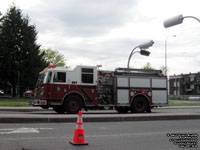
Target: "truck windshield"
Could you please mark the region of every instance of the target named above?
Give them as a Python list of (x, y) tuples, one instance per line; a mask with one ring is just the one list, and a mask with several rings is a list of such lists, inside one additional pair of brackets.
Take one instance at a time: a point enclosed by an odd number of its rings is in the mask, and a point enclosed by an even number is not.
[(46, 72), (44, 72), (40, 74), (39, 75), (37, 83), (37, 85), (46, 83), (50, 83), (52, 75), (52, 72), (50, 71)]

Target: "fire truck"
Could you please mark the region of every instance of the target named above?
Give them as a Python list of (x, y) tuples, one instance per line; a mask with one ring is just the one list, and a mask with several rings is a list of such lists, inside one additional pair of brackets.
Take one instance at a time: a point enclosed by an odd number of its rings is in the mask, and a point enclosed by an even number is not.
[(113, 108), (120, 113), (128, 113), (129, 111), (133, 113), (137, 113), (150, 112), (153, 107), (157, 107), (168, 106), (168, 86), (167, 77), (163, 75), (160, 70), (130, 69), (126, 68), (117, 68), (113, 71), (105, 70), (101, 70), (96, 66), (82, 66), (80, 65), (71, 70), (65, 68), (52, 66), (40, 72), (36, 86), (35, 92), (35, 97), (33, 103), (34, 106), (39, 106), (45, 109), (52, 107), (54, 111), (61, 114), (64, 113), (68, 113), (72, 114), (77, 112), (82, 109), (86, 110), (91, 109)]

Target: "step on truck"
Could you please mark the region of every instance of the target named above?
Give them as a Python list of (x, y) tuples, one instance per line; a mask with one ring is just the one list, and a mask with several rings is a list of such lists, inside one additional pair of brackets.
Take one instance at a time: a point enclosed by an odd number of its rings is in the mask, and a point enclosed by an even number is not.
[(160, 70), (130, 69), (126, 68), (117, 68), (113, 71), (105, 70), (101, 70), (96, 66), (77, 66), (72, 70), (60, 67), (51, 66), (39, 73), (38, 79), (34, 93), (34, 97), (33, 106), (39, 106), (45, 109), (52, 107), (55, 112), (60, 113), (78, 113), (79, 110), (84, 109), (86, 110), (91, 109), (101, 109), (108, 108), (117, 110), (120, 113), (125, 113), (129, 112), (136, 113), (151, 112), (152, 107), (157, 107), (168, 106), (168, 84), (167, 77), (163, 75)]

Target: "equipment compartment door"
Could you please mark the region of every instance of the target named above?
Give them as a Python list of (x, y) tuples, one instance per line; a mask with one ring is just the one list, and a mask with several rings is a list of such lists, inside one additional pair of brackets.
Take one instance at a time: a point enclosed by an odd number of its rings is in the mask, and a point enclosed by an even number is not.
[(122, 104), (120, 103), (125, 104), (129, 103), (129, 90), (119, 89), (117, 91), (118, 103)]
[(167, 83), (166, 79), (152, 79), (152, 102), (155, 103), (167, 103)]
[(167, 103), (167, 91), (165, 90), (154, 90), (153, 89), (152, 94), (153, 103)]
[(129, 77), (117, 77), (117, 103), (120, 104), (129, 104)]

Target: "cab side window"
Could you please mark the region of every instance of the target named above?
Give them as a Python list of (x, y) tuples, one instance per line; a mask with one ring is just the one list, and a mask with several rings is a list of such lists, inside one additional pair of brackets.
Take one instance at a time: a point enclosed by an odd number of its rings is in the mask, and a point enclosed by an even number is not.
[(82, 68), (82, 74), (81, 79), (82, 77), (82, 83), (87, 83), (92, 84), (93, 82), (93, 75), (94, 77), (93, 73), (93, 69), (89, 68)]
[(64, 72), (56, 72), (54, 73), (54, 77), (53, 81), (56, 82), (66, 82), (66, 73)]

